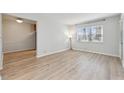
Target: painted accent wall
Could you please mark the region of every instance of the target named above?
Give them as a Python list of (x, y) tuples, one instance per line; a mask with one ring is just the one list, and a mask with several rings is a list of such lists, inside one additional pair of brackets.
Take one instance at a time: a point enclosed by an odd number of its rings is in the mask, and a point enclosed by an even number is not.
[(97, 22), (86, 24), (80, 24), (86, 26), (99, 25), (103, 25), (103, 41), (102, 43), (88, 42), (83, 42), (77, 41), (76, 34), (76, 27), (75, 25), (71, 26), (69, 26), (69, 30), (71, 31), (73, 35), (72, 42), (72, 48), (78, 50), (93, 52), (104, 54), (108, 55), (117, 56), (119, 57), (120, 56), (119, 52), (120, 44), (120, 16), (116, 16), (112, 17), (106, 18), (106, 21), (102, 22)]
[(36, 30), (35, 32), (33, 27), (35, 26), (33, 24), (25, 23), (26, 22), (20, 23), (22, 24), (16, 22), (16, 20), (6, 19), (3, 18), (3, 49), (4, 53), (13, 52), (26, 50), (35, 49), (35, 36)]

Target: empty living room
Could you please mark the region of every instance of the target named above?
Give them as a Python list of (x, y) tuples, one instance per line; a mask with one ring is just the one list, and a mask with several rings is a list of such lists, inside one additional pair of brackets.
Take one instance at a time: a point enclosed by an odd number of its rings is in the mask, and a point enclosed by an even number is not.
[(124, 46), (124, 36), (123, 38), (124, 32), (124, 14), (118, 13), (5, 13), (0, 15), (0, 37), (1, 42), (0, 53), (0, 78), (4, 80), (124, 80), (124, 52), (123, 50)]
[(0, 0), (0, 93), (124, 93), (124, 9), (123, 0)]

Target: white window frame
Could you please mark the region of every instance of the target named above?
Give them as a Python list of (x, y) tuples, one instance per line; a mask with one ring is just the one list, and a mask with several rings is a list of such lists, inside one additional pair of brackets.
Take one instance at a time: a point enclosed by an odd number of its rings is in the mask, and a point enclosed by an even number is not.
[[(91, 26), (81, 26), (77, 27), (77, 29), (82, 28), (82, 29), (85, 28), (85, 29), (89, 27), (89, 28), (94, 27), (101, 27), (101, 31), (100, 32), (102, 36), (101, 35), (101, 40), (100, 41), (96, 40), (97, 41), (93, 40), (90, 40), (88, 39), (93, 37), (91, 36), (86, 40), (79, 40), (79, 32), (77, 30), (77, 40), (80, 42), (91, 42), (102, 43), (103, 41), (103, 25), (93, 25)], [(91, 33), (91, 32), (90, 31), (90, 33)]]

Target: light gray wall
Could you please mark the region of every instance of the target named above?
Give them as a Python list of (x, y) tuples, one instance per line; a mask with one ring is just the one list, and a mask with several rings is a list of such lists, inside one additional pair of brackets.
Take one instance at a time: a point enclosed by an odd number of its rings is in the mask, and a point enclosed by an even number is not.
[(119, 56), (121, 55), (119, 55), (119, 51), (120, 35), (120, 26), (119, 22), (120, 20), (120, 16), (116, 16), (114, 17), (106, 18), (106, 21), (102, 22), (98, 22), (87, 24), (83, 24), (85, 25), (89, 25), (87, 26), (94, 25), (103, 25), (103, 43), (87, 42), (81, 42), (77, 41), (76, 36), (76, 27), (74, 26), (70, 26), (69, 28), (71, 32), (72, 30), (73, 36), (72, 41), (72, 45), (73, 49), (75, 49), (85, 51), (96, 52), (108, 55)]
[(37, 24), (38, 28), (38, 32), (37, 37), (38, 35), (38, 42), (37, 40), (38, 44), (38, 55), (42, 55), (41, 54), (43, 55), (45, 53), (51, 53), (55, 51), (63, 50), (64, 49), (68, 49), (68, 47), (69, 49), (68, 38), (65, 33), (67, 32), (67, 27), (64, 25), (59, 23), (55, 23), (57, 22), (42, 19), (42, 21), (38, 21), (38, 26)]
[(64, 33), (68, 32), (67, 26), (63, 24), (56, 22), (53, 20), (52, 20), (45, 18), (46, 17), (41, 15), (35, 14), (25, 14), (21, 13), (23, 14), (9, 14), (11, 15), (20, 17), (29, 19), (37, 21), (37, 56), (47, 55), (48, 54), (63, 50), (68, 49), (69, 49), (69, 40), (66, 34)]
[(3, 45), (4, 53), (13, 52), (27, 50), (31, 49), (35, 49), (35, 30), (34, 32), (33, 26), (32, 24), (26, 23), (24, 22), (20, 24), (16, 22), (16, 20), (7, 19), (3, 19)]

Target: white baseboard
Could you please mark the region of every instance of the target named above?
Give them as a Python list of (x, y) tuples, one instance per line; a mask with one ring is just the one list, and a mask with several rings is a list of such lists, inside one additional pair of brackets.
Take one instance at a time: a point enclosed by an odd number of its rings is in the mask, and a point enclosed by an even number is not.
[(75, 50), (81, 51), (94, 53), (101, 54), (109, 56), (117, 57), (121, 58), (117, 55), (116, 55), (105, 53), (98, 52), (86, 50), (74, 48), (72, 49)]
[(57, 50), (59, 51), (50, 52), (45, 54), (39, 55), (36, 56), (39, 57), (37, 58), (42, 57), (50, 55), (57, 53), (58, 53), (69, 50), (71, 48), (66, 48), (68, 49)]
[(25, 49), (21, 50), (9, 51), (3, 52), (4, 54), (9, 53), (19, 52), (23, 51), (34, 50), (34, 48), (32, 49), (33, 48), (29, 49)]

